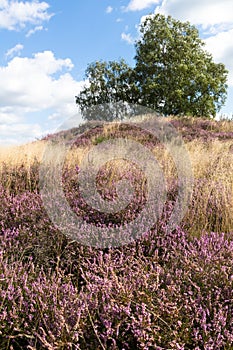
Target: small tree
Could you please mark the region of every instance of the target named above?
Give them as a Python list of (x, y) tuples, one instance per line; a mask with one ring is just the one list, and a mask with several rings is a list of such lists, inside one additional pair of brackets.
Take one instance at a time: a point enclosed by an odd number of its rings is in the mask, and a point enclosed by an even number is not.
[(123, 101), (134, 103), (138, 102), (138, 97), (137, 88), (133, 77), (135, 73), (134, 70), (129, 67), (123, 59), (118, 62), (114, 61), (106, 62), (101, 62), (97, 61), (88, 65), (86, 72), (86, 77), (89, 82), (76, 98), (76, 102), (80, 107), (85, 119), (89, 120), (102, 119), (109, 121), (122, 118), (125, 110)]
[[(227, 71), (224, 65), (214, 63), (212, 55), (204, 50), (204, 43), (199, 37), (198, 30), (188, 22), (184, 23), (174, 19), (170, 16), (157, 15), (149, 15), (141, 25), (141, 37), (136, 43), (135, 68), (129, 67), (124, 60), (105, 62), (96, 62), (89, 65), (86, 71), (86, 77), (90, 82), (76, 98), (76, 102), (80, 107), (86, 119), (99, 119), (100, 115), (96, 116), (96, 109), (90, 114), (90, 106), (94, 106), (107, 103), (123, 101), (140, 104), (153, 109), (162, 114), (187, 115), (209, 117), (214, 117), (226, 100), (227, 92)], [(120, 114), (107, 112), (111, 119), (119, 118)]]

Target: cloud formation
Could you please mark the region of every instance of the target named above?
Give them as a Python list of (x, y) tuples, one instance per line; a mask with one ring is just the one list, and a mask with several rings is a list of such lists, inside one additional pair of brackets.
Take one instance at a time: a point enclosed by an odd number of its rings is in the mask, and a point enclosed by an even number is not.
[(128, 5), (125, 10), (128, 11), (138, 11), (143, 10), (150, 7), (155, 4), (158, 4), (159, 2), (159, 0), (131, 0), (129, 4)]
[(41, 138), (41, 135), (45, 135), (47, 134), (43, 132), (41, 125), (37, 123), (16, 123), (11, 125), (10, 127), (6, 124), (1, 124), (0, 122), (0, 146), (13, 145), (17, 145), (22, 144), (28, 141), (33, 141), (37, 138)]
[(45, 2), (35, 1), (37, 0), (22, 2), (24, 1), (12, 0), (14, 1), (6, 0), (0, 0), (0, 29), (14, 30), (18, 30), (26, 27), (27, 24), (34, 25), (39, 25), (45, 21), (47, 21), (54, 15), (48, 12), (49, 8), (49, 4)]
[(212, 53), (215, 62), (219, 62), (224, 63), (226, 67), (229, 71), (228, 80), (228, 85), (233, 87), (233, 58), (232, 60), (233, 54), (233, 43), (232, 39), (233, 35), (233, 29), (230, 30), (225, 32), (221, 32), (215, 35), (210, 37), (205, 40), (206, 45), (206, 49), (207, 51)]
[[(18, 124), (18, 133), (23, 132), (24, 136), (38, 137), (38, 133), (42, 133), (42, 124), (38, 128), (38, 123), (32, 125), (35, 114), (45, 116), (45, 124), (48, 122), (49, 118), (53, 120), (54, 126), (58, 126), (59, 123), (77, 112), (77, 108), (75, 104), (75, 97), (83, 86), (83, 82), (75, 81), (70, 72), (74, 65), (69, 58), (61, 59), (54, 56), (53, 52), (49, 51), (35, 53), (33, 57), (15, 57), (9, 61), (6, 66), (0, 66), (0, 127), (0, 138), (6, 142), (6, 136), (15, 132)], [(24, 124), (25, 128), (21, 129)], [(31, 128), (27, 127), (31, 124)]]
[(45, 28), (41, 25), (39, 26), (37, 26), (32, 29), (29, 30), (26, 35), (27, 39), (29, 37), (35, 33), (39, 31), (45, 30), (43, 29)]
[(161, 5), (156, 8), (156, 13), (161, 13), (167, 15), (169, 14), (178, 19), (182, 21), (189, 21), (195, 25), (201, 25), (204, 29), (208, 27), (212, 30), (214, 26), (218, 25), (221, 27), (224, 23), (226, 27), (232, 27), (233, 19), (233, 4), (232, 0), (224, 0), (220, 1), (216, 0), (197, 0), (193, 1), (181, 0), (164, 0)]
[(113, 7), (109, 6), (106, 8), (106, 13), (108, 14), (112, 12), (113, 11)]
[(19, 55), (22, 50), (23, 50), (24, 46), (21, 44), (16, 44), (16, 45), (8, 50), (7, 51), (5, 55), (6, 58), (10, 58), (16, 55)]
[(125, 41), (129, 44), (131, 45), (134, 44), (134, 40), (135, 41), (131, 35), (132, 34), (123, 32), (121, 35), (121, 39)]

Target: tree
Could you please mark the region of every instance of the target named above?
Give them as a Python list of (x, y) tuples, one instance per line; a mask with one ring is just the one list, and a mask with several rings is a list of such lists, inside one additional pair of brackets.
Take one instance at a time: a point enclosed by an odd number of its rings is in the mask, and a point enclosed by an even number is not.
[(135, 69), (139, 84), (143, 104), (155, 109), (164, 114), (202, 116), (215, 116), (225, 102), (227, 87), (226, 83), (227, 77), (227, 71), (224, 65), (214, 63), (211, 55), (204, 50), (204, 43), (199, 37), (198, 30), (188, 22), (184, 23), (174, 19), (170, 16), (166, 17), (162, 15), (158, 14), (153, 16), (148, 16), (141, 26), (141, 37), (136, 44), (136, 65)]
[[(96, 62), (88, 66), (85, 74), (90, 83), (76, 98), (76, 102), (84, 113), (88, 107), (104, 103), (124, 101), (131, 103), (137, 103), (153, 109), (160, 113), (167, 115), (187, 115), (207, 117), (214, 117), (226, 100), (227, 90), (227, 71), (224, 65), (214, 63), (212, 55), (205, 51), (203, 42), (199, 37), (198, 30), (188, 22), (181, 22), (172, 18), (157, 14), (146, 17), (140, 28), (141, 36), (135, 45), (136, 51), (135, 59), (136, 63), (134, 68), (129, 67), (124, 61)], [(91, 119), (90, 114), (84, 118)]]
[[(88, 79), (88, 83), (76, 98), (76, 102), (80, 107), (83, 114), (84, 118), (88, 120), (93, 119), (103, 119), (107, 121), (111, 121), (115, 119), (121, 119), (126, 111), (122, 102), (123, 101), (134, 103), (138, 102), (138, 96), (137, 89), (133, 75), (135, 74), (133, 69), (129, 67), (122, 58), (119, 62), (113, 61), (108, 62), (102, 61), (103, 62), (97, 61), (88, 65), (86, 72), (86, 78)], [(115, 109), (113, 111), (113, 105)]]

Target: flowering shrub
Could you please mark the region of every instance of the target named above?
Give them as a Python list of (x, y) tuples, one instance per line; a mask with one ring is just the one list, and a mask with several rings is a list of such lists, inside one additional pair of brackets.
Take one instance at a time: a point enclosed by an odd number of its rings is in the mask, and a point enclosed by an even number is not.
[[(233, 342), (233, 306), (232, 302), (233, 266), (233, 247), (232, 234), (205, 233), (201, 238), (191, 239), (180, 227), (171, 233), (166, 232), (165, 216), (157, 225), (140, 240), (129, 246), (102, 251), (89, 247), (82, 247), (74, 242), (70, 242), (52, 227), (40, 207), (37, 193), (25, 193), (20, 196), (4, 198), (8, 204), (8, 209), (5, 213), (6, 217), (13, 211), (15, 215), (11, 228), (4, 227), (8, 221), (2, 219), (0, 275), (1, 282), (0, 341), (2, 348), (25, 349), (175, 349), (231, 349)], [(22, 221), (18, 222), (21, 215)], [(41, 214), (41, 222), (38, 221)]]
[[(24, 166), (12, 168), (3, 165), (1, 173), (0, 206), (0, 349), (27, 349), (31, 350), (44, 349), (54, 350), (69, 349), (120, 349), (165, 350), (169, 349), (222, 350), (233, 350), (233, 242), (232, 219), (223, 212), (232, 197), (219, 196), (229, 188), (225, 182), (216, 182), (208, 198), (208, 206), (200, 205), (204, 186), (209, 186), (207, 173), (203, 179), (197, 178), (191, 205), (187, 215), (178, 227), (172, 231), (168, 230), (167, 223), (172, 211), (177, 191), (177, 182), (169, 182), (167, 199), (160, 219), (149, 232), (145, 232), (141, 238), (128, 245), (117, 248), (98, 249), (81, 245), (65, 237), (51, 222), (43, 206), (38, 187), (38, 162), (31, 166), (30, 172)], [(73, 169), (64, 168), (63, 178), (66, 196), (73, 210), (85, 216), (87, 221), (100, 222), (103, 226), (110, 223), (120, 225), (124, 220), (128, 220), (136, 215), (144, 201), (146, 193), (140, 191), (140, 171), (134, 168), (134, 182), (136, 193), (131, 206), (117, 217), (103, 216), (93, 212), (81, 199), (77, 188), (76, 175), (79, 170), (78, 166)], [(98, 189), (103, 196), (111, 200), (115, 195), (114, 186), (123, 174), (116, 171), (112, 176), (109, 169), (101, 169), (98, 180)], [(203, 227), (202, 234), (193, 234), (198, 220)], [(132, 178), (132, 171), (126, 167), (122, 170), (124, 177)], [(112, 181), (110, 188), (105, 180), (111, 177)]]

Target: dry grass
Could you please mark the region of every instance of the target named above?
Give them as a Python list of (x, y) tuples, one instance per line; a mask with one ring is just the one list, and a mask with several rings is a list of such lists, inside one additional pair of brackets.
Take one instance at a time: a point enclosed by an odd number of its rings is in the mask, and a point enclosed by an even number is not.
[(13, 166), (17, 166), (23, 164), (27, 167), (30, 167), (32, 163), (36, 160), (41, 161), (46, 144), (46, 142), (44, 141), (36, 141), (38, 142), (34, 142), (20, 146), (18, 146), (0, 147), (0, 162), (1, 166), (4, 162), (6, 165)]
[[(195, 139), (185, 144), (188, 151), (192, 165), (195, 183), (191, 205), (185, 219), (186, 227), (192, 234), (199, 235), (204, 231), (229, 232), (233, 230), (233, 151), (232, 140), (222, 141), (216, 139), (204, 141), (199, 139)], [(30, 178), (30, 168), (35, 161), (40, 162), (42, 158), (46, 145), (46, 141), (40, 141), (18, 147), (0, 148), (0, 169), (1, 173), (4, 166), (11, 168), (19, 166), (23, 164), (28, 171), (28, 175)], [(175, 166), (170, 155), (166, 150), (155, 147), (154, 152), (156, 159), (158, 160), (167, 179), (173, 179), (175, 172)], [(90, 146), (73, 149), (69, 151), (66, 158), (66, 164), (70, 167), (81, 164), (82, 159), (87, 152)], [(233, 121), (213, 121), (211, 129), (225, 132), (229, 132), (233, 131)], [(103, 134), (105, 138), (118, 128), (119, 124), (105, 126)], [(194, 124), (198, 121), (186, 117), (184, 124)], [(109, 183), (114, 177), (114, 168), (110, 172)], [(8, 182), (10, 187), (11, 180), (9, 177)], [(108, 166), (112, 167), (112, 163)]]
[(195, 180), (195, 184), (193, 194), (193, 200), (191, 208), (188, 213), (186, 220), (187, 225), (192, 233), (200, 233), (203, 231), (228, 232), (233, 231), (233, 153), (231, 149), (232, 142), (222, 142), (217, 140), (207, 143), (194, 140), (187, 145), (192, 163)]

